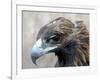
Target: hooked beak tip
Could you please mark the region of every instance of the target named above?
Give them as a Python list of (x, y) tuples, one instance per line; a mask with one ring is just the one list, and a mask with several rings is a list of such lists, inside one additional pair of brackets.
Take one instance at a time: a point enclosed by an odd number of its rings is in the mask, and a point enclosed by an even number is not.
[(32, 62), (36, 65), (37, 65), (36, 61), (38, 57), (31, 56)]

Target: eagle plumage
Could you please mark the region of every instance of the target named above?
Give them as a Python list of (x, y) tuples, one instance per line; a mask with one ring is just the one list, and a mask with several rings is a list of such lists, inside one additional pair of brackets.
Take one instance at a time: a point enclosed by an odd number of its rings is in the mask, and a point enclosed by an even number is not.
[(34, 45), (32, 49), (32, 53), (31, 55), (33, 63), (37, 64), (36, 63), (36, 59), (37, 59), (41, 56), (50, 52), (54, 52), (55, 54), (58, 58), (58, 60), (55, 66), (58, 67), (75, 66), (88, 66), (89, 64), (89, 33), (87, 29), (85, 23), (84, 25), (83, 21), (77, 21), (76, 24), (78, 25), (73, 24), (70, 20), (64, 18), (64, 17), (60, 17), (56, 19), (47, 24), (41, 28), (38, 34), (36, 43)]

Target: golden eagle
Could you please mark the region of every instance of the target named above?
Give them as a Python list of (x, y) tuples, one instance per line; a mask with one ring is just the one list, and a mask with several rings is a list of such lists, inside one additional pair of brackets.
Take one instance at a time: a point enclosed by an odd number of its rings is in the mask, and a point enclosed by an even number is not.
[(87, 29), (85, 23), (84, 25), (83, 21), (77, 21), (76, 24), (78, 25), (73, 24), (70, 20), (64, 18), (64, 17), (60, 17), (56, 19), (47, 24), (40, 29), (39, 34), (38, 32), (37, 40), (32, 49), (31, 57), (34, 64), (36, 64), (36, 59), (37, 59), (41, 56), (50, 52), (54, 52), (55, 54), (58, 58), (58, 60), (55, 66), (58, 67), (76, 66), (88, 66), (89, 64), (89, 33)]

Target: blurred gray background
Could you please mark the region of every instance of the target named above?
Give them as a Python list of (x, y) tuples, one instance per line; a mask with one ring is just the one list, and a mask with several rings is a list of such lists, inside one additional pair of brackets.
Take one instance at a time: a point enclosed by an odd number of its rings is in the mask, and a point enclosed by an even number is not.
[(42, 27), (46, 24), (55, 19), (59, 17), (66, 17), (64, 18), (71, 20), (74, 24), (76, 20), (77, 21), (80, 20), (84, 21), (84, 25), (85, 23), (88, 29), (89, 27), (89, 14), (85, 14), (73, 13), (62, 13), (46, 12), (41, 12), (27, 11), (23, 11), (22, 13), (23, 19), (22, 17), (23, 24), (22, 22), (23, 26), (22, 25), (23, 29), (23, 33), (22, 31), (23, 39), (22, 44), (23, 42), (22, 49), (22, 67), (23, 69), (32, 68), (40, 68), (44, 67), (45, 68), (50, 67), (54, 67), (55, 63), (56, 65), (57, 58), (54, 53), (50, 53), (43, 56), (38, 59), (37, 62), (38, 65), (34, 65), (32, 62), (31, 57), (31, 51), (32, 47), (36, 40), (37, 35), (41, 27)]

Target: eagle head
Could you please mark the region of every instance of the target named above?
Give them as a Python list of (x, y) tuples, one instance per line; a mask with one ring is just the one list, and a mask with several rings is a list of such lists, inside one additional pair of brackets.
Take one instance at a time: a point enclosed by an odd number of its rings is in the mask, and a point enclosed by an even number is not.
[(50, 52), (54, 52), (61, 49), (61, 48), (65, 46), (63, 45), (67, 43), (65, 43), (65, 38), (69, 36), (68, 35), (72, 33), (73, 31), (74, 25), (71, 21), (64, 18), (64, 17), (60, 17), (56, 19), (47, 24), (43, 27), (41, 28), (38, 34), (37, 39), (37, 40), (33, 46), (31, 55), (33, 63), (37, 64), (36, 63), (36, 59), (37, 59), (41, 56)]
[(34, 64), (36, 64), (36, 60), (41, 56), (50, 52), (54, 52), (58, 57), (58, 59), (61, 67), (62, 66), (79, 65), (87, 65), (88, 63), (89, 58), (88, 53), (88, 47), (89, 43), (88, 39), (89, 41), (88, 31), (86, 30), (86, 26), (83, 25), (82, 22), (78, 22), (81, 24), (76, 27), (75, 26), (70, 20), (64, 18), (64, 17), (60, 17), (56, 19), (47, 24), (41, 28), (37, 36), (37, 40), (33, 46), (32, 49), (31, 57)]

